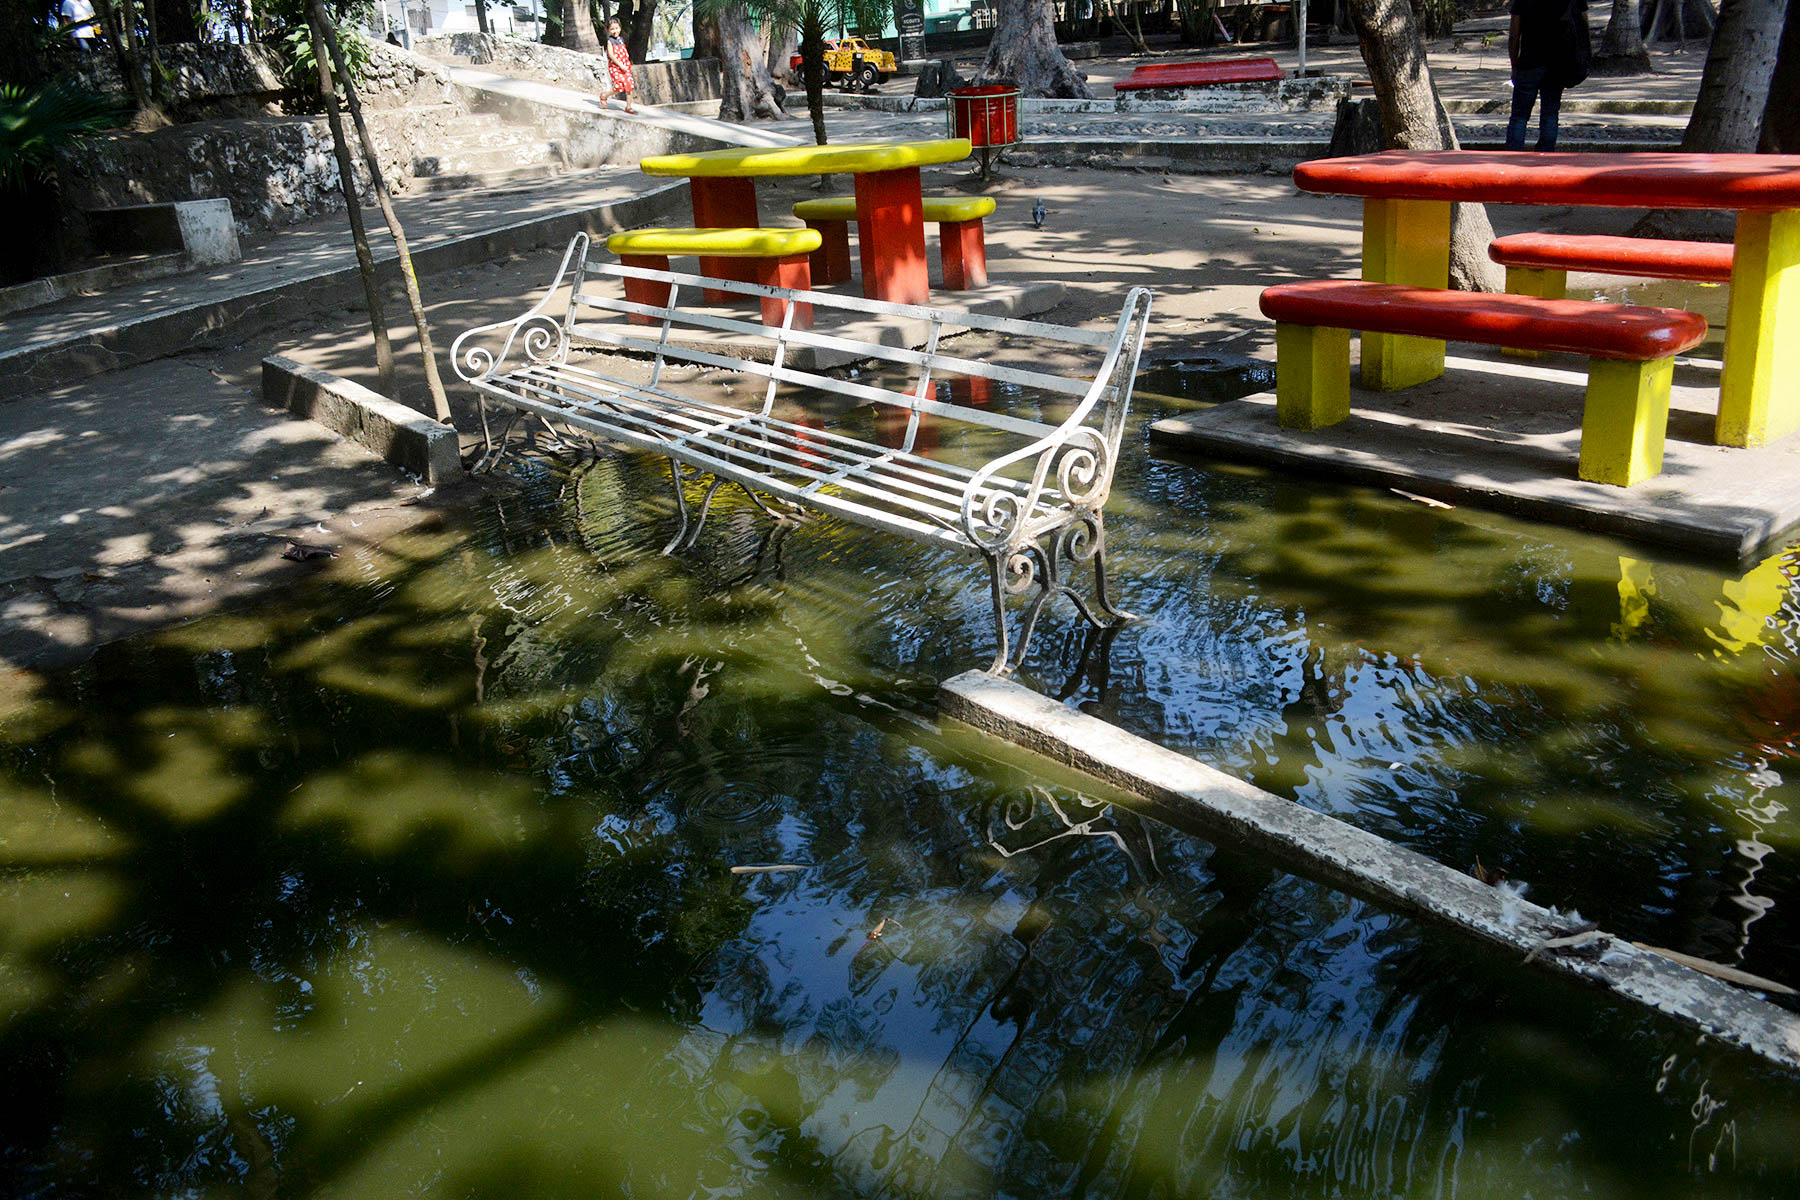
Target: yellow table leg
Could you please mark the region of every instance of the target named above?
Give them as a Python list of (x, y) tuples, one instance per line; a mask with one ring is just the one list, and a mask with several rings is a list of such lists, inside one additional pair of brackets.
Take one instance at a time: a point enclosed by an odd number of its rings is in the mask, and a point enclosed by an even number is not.
[(1589, 361), (1589, 380), (1585, 403), (1578, 473), (1583, 480), (1628, 487), (1661, 473), (1673, 364), (1669, 358), (1638, 362), (1595, 358)]
[(1349, 415), (1349, 330), (1278, 323), (1276, 329), (1277, 363), (1277, 416), (1280, 427), (1308, 431), (1338, 423)]
[[(1448, 202), (1371, 198), (1364, 199), (1363, 280), (1439, 289), (1448, 287), (1451, 210)], [(1362, 337), (1361, 384), (1373, 390), (1393, 390), (1438, 378), (1443, 374), (1445, 350), (1443, 341), (1384, 333), (1370, 333)]]
[[(1523, 267), (1507, 267), (1505, 289), (1508, 294), (1540, 298), (1561, 299), (1566, 297), (1567, 270)], [(1503, 356), (1525, 359), (1534, 359), (1540, 356), (1538, 350), (1502, 348)]]
[(1778, 212), (1742, 212), (1738, 218), (1725, 340), (1724, 363), (1715, 439), (1721, 446), (1752, 447), (1772, 442), (1800, 427), (1800, 209)]

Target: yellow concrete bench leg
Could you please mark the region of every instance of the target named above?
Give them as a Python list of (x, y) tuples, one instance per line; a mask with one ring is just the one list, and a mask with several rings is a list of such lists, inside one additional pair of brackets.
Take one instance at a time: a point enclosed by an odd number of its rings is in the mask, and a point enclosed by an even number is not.
[(1800, 210), (1775, 212), (1742, 212), (1738, 218), (1725, 339), (1724, 362), (1715, 439), (1720, 446), (1753, 447), (1772, 442), (1800, 427)]
[[(1506, 270), (1505, 291), (1510, 294), (1550, 299), (1564, 299), (1567, 293), (1567, 271), (1559, 269), (1508, 266)], [(1502, 348), (1502, 354), (1508, 357), (1531, 359), (1539, 357), (1539, 351), (1526, 349)]]
[(1582, 429), (1578, 475), (1584, 480), (1628, 488), (1661, 472), (1674, 360), (1629, 361), (1591, 358)]
[(1342, 422), (1349, 414), (1349, 330), (1280, 323), (1276, 327), (1277, 367), (1277, 418), (1281, 428), (1309, 431)]
[[(1364, 201), (1364, 280), (1438, 289), (1447, 288), (1452, 204), (1437, 201), (1368, 198)], [(1362, 338), (1361, 384), (1372, 390), (1395, 390), (1439, 378), (1444, 372), (1445, 344), (1441, 340), (1374, 332)]]

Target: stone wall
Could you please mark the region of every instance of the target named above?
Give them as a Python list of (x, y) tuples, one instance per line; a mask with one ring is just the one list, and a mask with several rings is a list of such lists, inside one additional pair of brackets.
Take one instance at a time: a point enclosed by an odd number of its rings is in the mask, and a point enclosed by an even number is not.
[(366, 107), (371, 109), (394, 108), (456, 102), (448, 72), (443, 65), (423, 55), (381, 42), (371, 42), (369, 60), (357, 92)]
[[(86, 141), (78, 152), (63, 156), (59, 170), (69, 204), (76, 210), (219, 197), (229, 200), (240, 235), (304, 222), (343, 208), (338, 169), (327, 120), (318, 116), (242, 118), (177, 125), (152, 132), (103, 135)], [(411, 177), (413, 160), (431, 155), (462, 110), (450, 103), (428, 108), (373, 110), (368, 115), (385, 177), (394, 193), (403, 195), (417, 183)], [(362, 196), (372, 204), (372, 189), (356, 154), (356, 171)]]
[[(519, 38), (473, 33), (459, 33), (415, 40), (415, 46), (426, 55), (441, 59), (457, 58), (499, 74), (589, 93), (605, 93), (610, 85), (605, 58)], [(711, 58), (638, 64), (632, 69), (637, 87), (636, 100), (651, 104), (670, 104), (720, 99), (722, 95), (717, 61)]]
[[(180, 43), (162, 46), (157, 57), (168, 79), (167, 107), (178, 117), (209, 118), (275, 112), (286, 86), (281, 58), (272, 47), (260, 44)], [(57, 70), (86, 88), (126, 101), (128, 92), (118, 72), (115, 58), (109, 53), (86, 52), (63, 54)]]

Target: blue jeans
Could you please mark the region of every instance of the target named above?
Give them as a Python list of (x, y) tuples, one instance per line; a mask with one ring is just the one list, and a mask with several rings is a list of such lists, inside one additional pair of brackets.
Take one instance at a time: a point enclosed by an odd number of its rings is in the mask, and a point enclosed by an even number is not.
[(1539, 136), (1535, 149), (1539, 151), (1554, 150), (1557, 139), (1562, 87), (1546, 84), (1549, 69), (1544, 67), (1514, 70), (1513, 95), (1505, 146), (1506, 150), (1523, 150), (1527, 126), (1534, 103), (1541, 97)]

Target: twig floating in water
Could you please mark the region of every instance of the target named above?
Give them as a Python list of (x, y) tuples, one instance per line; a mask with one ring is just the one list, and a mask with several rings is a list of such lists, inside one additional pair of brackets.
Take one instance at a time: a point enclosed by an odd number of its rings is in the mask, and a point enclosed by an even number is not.
[(783, 864), (753, 865), (739, 865), (730, 867), (730, 874), (760, 874), (799, 871), (806, 869), (806, 865), (787, 863)]
[(1636, 948), (1665, 957), (1690, 968), (1740, 986), (1785, 996), (1800, 996), (1800, 990), (1736, 968), (1669, 949), (1653, 946), (1639, 942), (1632, 942)]

